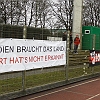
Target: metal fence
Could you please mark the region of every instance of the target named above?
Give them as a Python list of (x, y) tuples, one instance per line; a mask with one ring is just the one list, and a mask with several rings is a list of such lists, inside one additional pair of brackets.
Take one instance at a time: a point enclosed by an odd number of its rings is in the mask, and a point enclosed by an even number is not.
[[(78, 50), (79, 54), (73, 54), (72, 51), (74, 50), (70, 51), (67, 47), (66, 56), (67, 58), (66, 65), (58, 66), (53, 66), (49, 68), (34, 69), (26, 71), (15, 72), (5, 73), (1, 73), (0, 76), (0, 100), (9, 100), (18, 97), (23, 96), (45, 90), (54, 88), (60, 86), (61, 86), (75, 82), (90, 78), (92, 77), (99, 76), (100, 72), (100, 66), (89, 67), (89, 50)], [(27, 34), (25, 29), (23, 33), (24, 35), (24, 39), (26, 35)], [(69, 39), (67, 42), (67, 45), (69, 45)], [(0, 29), (1, 33), (2, 33), (2, 28)], [(19, 30), (15, 30), (15, 32), (17, 31)], [(19, 34), (20, 36), (20, 33)]]

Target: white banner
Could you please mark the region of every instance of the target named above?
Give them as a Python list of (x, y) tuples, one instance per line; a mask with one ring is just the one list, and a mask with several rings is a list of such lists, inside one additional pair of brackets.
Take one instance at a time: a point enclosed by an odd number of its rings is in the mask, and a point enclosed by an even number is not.
[(19, 71), (32, 69), (36, 68), (51, 67), (51, 66), (64, 65), (66, 62), (66, 42), (64, 41), (52, 41), (36, 40), (20, 39), (0, 39), (0, 73), (8, 72), (13, 71)]

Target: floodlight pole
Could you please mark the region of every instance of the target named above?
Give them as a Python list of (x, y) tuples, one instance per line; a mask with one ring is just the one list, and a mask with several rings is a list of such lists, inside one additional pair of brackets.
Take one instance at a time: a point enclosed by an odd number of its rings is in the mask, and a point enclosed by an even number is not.
[[(75, 38), (76, 34), (78, 34), (80, 38), (81, 41), (82, 41), (82, 14), (83, 4), (83, 0), (74, 0), (73, 14), (73, 25), (72, 29), (73, 27), (72, 34), (73, 34), (73, 38)], [(79, 49), (83, 48), (82, 47), (82, 42), (81, 43), (80, 41)]]

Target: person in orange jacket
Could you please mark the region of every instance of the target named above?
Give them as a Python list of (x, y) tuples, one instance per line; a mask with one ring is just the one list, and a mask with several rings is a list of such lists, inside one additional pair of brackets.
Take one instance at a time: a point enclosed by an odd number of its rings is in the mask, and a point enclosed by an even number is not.
[(76, 53), (77, 54), (78, 45), (80, 44), (80, 40), (79, 35), (76, 35), (75, 39), (74, 37), (74, 49), (73, 53)]

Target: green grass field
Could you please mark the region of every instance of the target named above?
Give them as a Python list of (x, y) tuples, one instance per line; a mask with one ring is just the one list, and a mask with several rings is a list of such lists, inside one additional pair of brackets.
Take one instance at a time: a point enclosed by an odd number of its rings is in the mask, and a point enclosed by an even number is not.
[[(66, 80), (66, 72), (65, 70), (62, 70), (58, 71), (50, 72), (37, 74), (26, 76), (25, 77), (25, 86), (23, 87), (27, 88), (30, 88), (43, 85), (59, 81)], [(12, 78), (1, 80), (0, 81), (0, 94), (1, 94), (17, 91), (22, 90), (22, 77), (18, 77), (16, 78)], [(68, 79), (69, 79), (82, 76), (83, 74), (84, 76), (86, 72), (87, 73), (86, 75), (98, 72), (100, 72), (100, 66), (95, 66), (94, 68), (90, 68), (86, 67), (85, 69), (82, 67), (70, 69), (68, 71)]]

